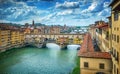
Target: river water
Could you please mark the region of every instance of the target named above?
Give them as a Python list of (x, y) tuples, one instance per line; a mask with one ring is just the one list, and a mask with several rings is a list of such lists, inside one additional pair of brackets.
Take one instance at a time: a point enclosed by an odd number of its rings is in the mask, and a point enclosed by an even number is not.
[(26, 47), (24, 48), (16, 49), (13, 51), (8, 51), (3, 54), (2, 52), (2, 56), (0, 53), (0, 74), (69, 74), (73, 69), (76, 65), (77, 50), (76, 49), (72, 49), (62, 50), (58, 48), (59, 49), (43, 48), (39, 49), (39, 48), (30, 47)]

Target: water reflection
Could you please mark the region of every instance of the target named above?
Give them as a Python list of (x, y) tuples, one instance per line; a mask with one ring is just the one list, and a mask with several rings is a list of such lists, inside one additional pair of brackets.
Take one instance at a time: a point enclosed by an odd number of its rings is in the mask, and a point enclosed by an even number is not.
[[(75, 57), (77, 57), (77, 52), (77, 48), (81, 46), (79, 45), (67, 45), (68, 54), (69, 56), (68, 57), (70, 62), (73, 63), (72, 61), (75, 61)], [(74, 54), (75, 52), (76, 54)]]
[(60, 50), (58, 49), (60, 49), (60, 46), (54, 43), (48, 43), (46, 44), (47, 48), (52, 49)]
[(60, 46), (54, 43), (47, 43), (46, 45), (48, 49), (49, 47), (50, 55), (51, 57), (56, 58), (57, 58), (60, 53), (60, 48), (61, 50)]
[(71, 50), (75, 50), (79, 47), (81, 46), (79, 45), (67, 45), (67, 49)]

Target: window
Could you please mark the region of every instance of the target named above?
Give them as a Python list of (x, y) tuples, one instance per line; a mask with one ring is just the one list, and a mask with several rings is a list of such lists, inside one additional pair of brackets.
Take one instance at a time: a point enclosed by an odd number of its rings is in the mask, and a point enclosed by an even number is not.
[(118, 12), (114, 12), (114, 21), (117, 21), (119, 17), (119, 13)]
[(114, 50), (112, 46), (111, 53), (113, 56), (113, 50)]
[(116, 41), (116, 35), (114, 35), (114, 41)]
[(114, 30), (116, 30), (116, 27), (114, 27)]
[(119, 64), (119, 52), (117, 52), (117, 60)]
[(109, 32), (106, 32), (106, 38), (108, 41), (109, 37)]
[(119, 73), (119, 70), (117, 68), (117, 74)]
[(113, 55), (115, 58), (116, 54), (116, 50), (114, 48), (114, 53)]
[(114, 34), (112, 34), (112, 41), (114, 38)]
[(104, 64), (102, 63), (100, 63), (99, 66), (100, 69), (104, 69)]
[(119, 35), (117, 35), (117, 43), (119, 43)]
[(88, 62), (84, 62), (84, 67), (88, 67)]
[(116, 73), (116, 66), (114, 64), (114, 74)]

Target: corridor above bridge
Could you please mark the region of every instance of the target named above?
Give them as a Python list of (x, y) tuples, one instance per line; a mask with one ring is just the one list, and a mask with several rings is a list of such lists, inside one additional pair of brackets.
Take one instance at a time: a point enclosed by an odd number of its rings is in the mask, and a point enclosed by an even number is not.
[(56, 39), (60, 37), (68, 37), (69, 39), (73, 39), (77, 37), (82, 39), (84, 35), (85, 34), (27, 34), (26, 33), (25, 38), (32, 38), (30, 37), (35, 38), (36, 37), (43, 38), (52, 39)]

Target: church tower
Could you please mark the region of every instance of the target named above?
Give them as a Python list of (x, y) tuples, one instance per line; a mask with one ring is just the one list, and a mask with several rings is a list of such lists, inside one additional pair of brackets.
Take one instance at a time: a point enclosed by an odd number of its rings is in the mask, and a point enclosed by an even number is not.
[(35, 26), (34, 23), (34, 19), (32, 22), (32, 26), (34, 27)]

